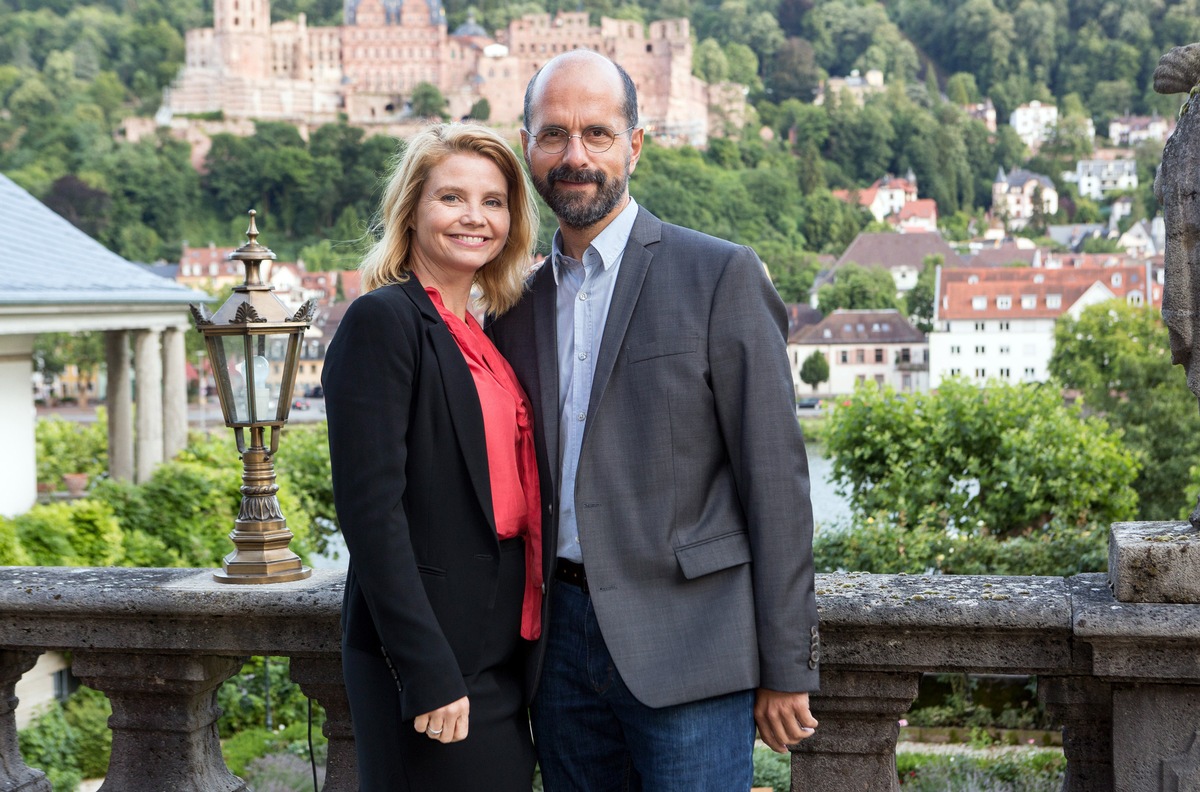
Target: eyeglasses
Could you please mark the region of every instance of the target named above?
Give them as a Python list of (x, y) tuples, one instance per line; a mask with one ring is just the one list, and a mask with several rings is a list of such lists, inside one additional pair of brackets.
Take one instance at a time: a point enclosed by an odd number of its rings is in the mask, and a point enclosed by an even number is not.
[(535, 144), (547, 154), (558, 154), (566, 150), (572, 138), (579, 138), (583, 146), (592, 153), (602, 153), (608, 151), (613, 145), (617, 137), (634, 129), (636, 124), (617, 132), (603, 126), (588, 126), (579, 134), (569, 134), (567, 130), (559, 127), (547, 127), (535, 134), (527, 130), (522, 130), (534, 138)]

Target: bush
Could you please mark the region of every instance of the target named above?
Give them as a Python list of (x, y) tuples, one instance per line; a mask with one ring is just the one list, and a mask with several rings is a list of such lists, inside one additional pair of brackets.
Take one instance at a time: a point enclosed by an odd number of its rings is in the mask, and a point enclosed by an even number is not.
[(1056, 522), (1026, 535), (1004, 540), (988, 533), (950, 532), (940, 526), (923, 524), (912, 527), (899, 526), (881, 514), (879, 518), (869, 517), (844, 530), (817, 532), (813, 548), (817, 571), (828, 572), (841, 570), (887, 574), (906, 574), (1033, 575), (1066, 576), (1087, 572), (1101, 572), (1107, 569), (1107, 530), (1097, 525), (1074, 527)]
[(900, 781), (905, 792), (1059, 792), (1062, 787), (1066, 766), (1065, 758), (1060, 751), (1020, 751), (986, 757), (933, 755), (907, 753), (897, 754), (897, 768)]
[(68, 698), (64, 708), (65, 720), (74, 733), (76, 748), (76, 759), (84, 778), (100, 778), (107, 773), (111, 753), (112, 735), (108, 725), (108, 720), (112, 712), (109, 700), (102, 692), (82, 686)]
[(83, 778), (76, 756), (78, 744), (75, 732), (68, 723), (61, 705), (55, 702), (51, 708), (33, 720), (29, 727), (18, 732), (18, 741), (22, 757), (28, 766), (44, 771), (55, 792), (73, 792), (79, 785)]
[(246, 768), (251, 762), (279, 748), (279, 739), (274, 732), (261, 728), (250, 728), (241, 731), (222, 742), (222, 752), (227, 766), (232, 773), (238, 776), (243, 776)]
[(90, 423), (71, 421), (55, 417), (38, 420), (35, 427), (37, 482), (54, 490), (62, 488), (62, 474), (81, 472), (97, 477), (108, 469), (107, 448), (107, 419), (104, 409), (97, 409), (97, 421)]
[[(218, 703), (224, 713), (219, 722), (222, 737), (228, 737), (249, 729), (266, 729), (266, 686), (264, 682), (264, 668), (269, 666), (270, 675), (271, 729), (284, 733), (289, 740), (306, 739), (307, 721), (307, 698), (289, 675), (290, 660), (283, 657), (271, 657), (269, 664), (264, 663), (264, 657), (251, 657), (239, 673), (225, 682), (218, 691)], [(318, 703), (314, 702), (313, 713), (314, 743), (325, 740), (319, 733), (324, 720), (324, 712)], [(300, 731), (287, 732), (288, 728)]]
[(32, 559), (21, 544), (19, 539), (16, 525), (14, 521), (0, 516), (0, 566), (30, 565)]
[(753, 787), (770, 787), (776, 792), (791, 792), (790, 763), (791, 753), (779, 754), (764, 746), (756, 745), (754, 749), (753, 762), (754, 766)]
[(27, 512), (13, 519), (19, 541), (34, 565), (101, 566), (117, 565), (124, 557), (123, 538), (120, 525), (112, 509), (104, 502), (88, 498), (74, 501), (36, 505)]
[[(306, 792), (313, 787), (311, 766), (308, 761), (290, 754), (271, 754), (254, 760), (247, 766), (244, 777), (249, 787), (257, 792)], [(323, 767), (318, 766), (317, 771), (318, 785), (323, 785), (325, 772)]]

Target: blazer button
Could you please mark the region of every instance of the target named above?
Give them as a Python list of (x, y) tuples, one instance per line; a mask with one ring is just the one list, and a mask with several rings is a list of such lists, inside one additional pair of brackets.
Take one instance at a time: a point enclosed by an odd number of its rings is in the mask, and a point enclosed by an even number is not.
[(813, 659), (808, 660), (808, 665), (810, 669), (814, 670), (817, 668), (818, 664), (817, 660)]

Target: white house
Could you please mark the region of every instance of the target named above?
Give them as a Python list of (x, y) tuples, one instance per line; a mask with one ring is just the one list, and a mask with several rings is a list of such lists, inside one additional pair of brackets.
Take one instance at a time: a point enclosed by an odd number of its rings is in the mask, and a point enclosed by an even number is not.
[(1087, 306), (1119, 297), (1131, 303), (1161, 305), (1162, 289), (1150, 264), (1138, 266), (1050, 268), (1016, 267), (967, 267), (938, 269), (934, 311), (934, 330), (929, 336), (930, 362), (930, 387), (936, 388), (945, 377), (964, 375), (980, 384), (992, 379), (1013, 382), (1041, 382), (1049, 378), (1048, 365), (1054, 346), (1054, 329), (1057, 319), (1065, 313), (1075, 318)]
[[(894, 309), (880, 310), (839, 310), (834, 311), (817, 324), (801, 328), (789, 339), (787, 349), (797, 396), (813, 395), (826, 397), (851, 393), (860, 382), (869, 382), (890, 386), (901, 392), (924, 391), (928, 389), (928, 345), (925, 334), (914, 328), (900, 312)], [(815, 389), (800, 379), (800, 371), (806, 359), (815, 352), (823, 355), (829, 364), (830, 378)]]
[(1144, 141), (1151, 140), (1164, 143), (1174, 129), (1174, 122), (1156, 115), (1150, 116), (1125, 116), (1111, 119), (1109, 126), (1108, 136), (1112, 144), (1123, 146), (1135, 146)]
[(1126, 159), (1096, 159), (1082, 160), (1077, 163), (1075, 175), (1080, 196), (1093, 200), (1103, 200), (1107, 193), (1136, 189), (1139, 184), (1136, 161), (1130, 157)]
[(1048, 217), (1056, 213), (1058, 208), (1058, 193), (1050, 177), (1017, 168), (1007, 174), (1000, 168), (993, 186), (993, 214), (1003, 217), (1009, 230), (1019, 230), (1025, 227), (1034, 216), (1036, 207), (1040, 205), (1041, 212)]
[(883, 221), (890, 216), (901, 212), (907, 204), (918, 200), (918, 189), (916, 177), (911, 171), (903, 178), (887, 174), (865, 189), (853, 191), (842, 189), (832, 191), (835, 196), (848, 202), (855, 201), (861, 206), (867, 209), (877, 221)]
[(1054, 105), (1044, 105), (1039, 101), (1035, 100), (1014, 109), (1010, 115), (1009, 123), (1014, 129), (1025, 144), (1031, 151), (1036, 151), (1050, 136), (1058, 121), (1058, 108)]

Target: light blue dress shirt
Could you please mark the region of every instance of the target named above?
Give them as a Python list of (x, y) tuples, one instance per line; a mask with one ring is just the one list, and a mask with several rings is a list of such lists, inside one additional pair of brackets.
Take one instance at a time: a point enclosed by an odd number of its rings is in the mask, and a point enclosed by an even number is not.
[(595, 371), (595, 363), (600, 347), (619, 269), (638, 209), (631, 197), (628, 205), (592, 242), (580, 262), (561, 253), (561, 233), (556, 231), (553, 242), (552, 259), (557, 287), (557, 340), (559, 375), (560, 434), (562, 446), (562, 470), (557, 555), (578, 563), (583, 563), (574, 499), (576, 476)]

